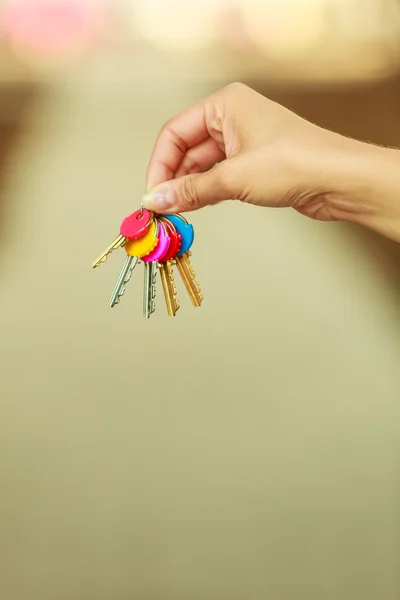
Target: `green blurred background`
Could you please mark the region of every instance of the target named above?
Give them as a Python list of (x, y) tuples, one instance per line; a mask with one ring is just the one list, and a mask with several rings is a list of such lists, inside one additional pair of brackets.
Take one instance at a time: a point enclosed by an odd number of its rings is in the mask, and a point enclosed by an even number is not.
[(289, 210), (274, 211), (227, 203), (189, 215), (197, 233), (192, 261), (205, 298), (202, 309), (194, 310), (177, 278), (181, 308), (175, 320), (167, 316), (160, 288), (155, 316), (146, 323), (141, 316), (142, 273), (135, 272), (120, 306), (111, 311), (106, 303), (124, 258), (118, 251), (96, 272), (90, 262), (115, 238), (121, 218), (139, 207), (148, 159), (159, 127), (175, 113), (231, 81), (240, 80), (313, 121), (345, 134), (386, 145), (400, 146), (400, 2), (347, 0), (213, 1), (148, 0), (144, 2), (62, 3), (55, 0), (45, 10), (31, 0), (18, 7), (4, 0), (0, 3), (2, 30), (0, 49), (0, 359), (0, 598), (7, 600), (391, 600), (399, 599), (399, 543), (400, 247), (356, 227), (311, 222)]

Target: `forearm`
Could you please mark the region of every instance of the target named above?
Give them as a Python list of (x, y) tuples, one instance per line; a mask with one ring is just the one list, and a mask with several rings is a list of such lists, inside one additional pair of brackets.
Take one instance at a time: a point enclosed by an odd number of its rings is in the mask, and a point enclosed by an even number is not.
[(345, 140), (346, 149), (344, 149), (340, 161), (340, 165), (335, 176), (336, 201), (338, 210), (342, 210), (344, 220), (357, 223), (376, 231), (383, 235), (400, 243), (400, 150), (389, 149), (351, 140)]

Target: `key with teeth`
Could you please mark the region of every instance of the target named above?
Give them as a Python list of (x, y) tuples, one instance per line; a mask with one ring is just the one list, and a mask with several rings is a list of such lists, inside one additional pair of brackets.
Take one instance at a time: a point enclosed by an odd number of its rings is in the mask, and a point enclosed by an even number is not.
[(127, 255), (123, 266), (109, 301), (109, 306), (113, 307), (119, 303), (121, 298), (125, 291), (126, 285), (129, 281), (131, 279), (132, 273), (139, 261), (138, 257)]
[(172, 223), (165, 218), (160, 218), (160, 222), (164, 225), (170, 238), (170, 246), (168, 251), (164, 257), (159, 262), (159, 266), (167, 310), (169, 316), (175, 316), (180, 306), (179, 300), (177, 296), (177, 292), (174, 280), (173, 269), (173, 260), (179, 251), (181, 246), (182, 240), (180, 235)]
[(135, 240), (126, 241), (124, 245), (127, 256), (109, 301), (109, 306), (112, 307), (119, 303), (121, 298), (125, 291), (126, 285), (131, 278), (133, 270), (139, 261), (140, 257), (151, 252), (158, 243), (158, 233), (159, 225), (157, 221), (153, 221), (149, 228), (147, 233), (139, 239)]
[(109, 255), (115, 250), (121, 247), (125, 244), (126, 240), (123, 236), (119, 235), (109, 247), (92, 263), (92, 267), (94, 268), (98, 267), (104, 262), (105, 262)]
[(203, 298), (199, 285), (196, 280), (194, 271), (190, 263), (190, 258), (191, 254), (190, 249), (192, 246), (194, 239), (194, 230), (192, 225), (187, 222), (185, 218), (180, 215), (171, 215), (166, 217), (174, 226), (181, 236), (182, 242), (180, 250), (176, 256), (175, 263), (192, 302), (195, 307), (199, 307), (201, 305)]
[(168, 261), (167, 263), (163, 263), (159, 265), (160, 274), (162, 282), (168, 315), (171, 316), (175, 316), (180, 306), (179, 300), (177, 296), (176, 286), (174, 280), (172, 262)]
[(186, 252), (185, 254), (180, 257), (177, 257), (176, 263), (178, 270), (186, 288), (190, 298), (192, 302), (195, 307), (200, 307), (203, 300), (203, 298), (199, 284), (197, 283), (195, 273), (190, 263), (190, 252)]
[(196, 281), (194, 272), (190, 264), (191, 248), (194, 238), (194, 229), (181, 215), (156, 216), (142, 207), (124, 219), (120, 227), (120, 234), (114, 241), (98, 258), (92, 266), (97, 267), (105, 261), (111, 252), (123, 246), (126, 253), (126, 258), (115, 285), (109, 301), (109, 306), (113, 307), (119, 303), (132, 276), (133, 269), (142, 261), (144, 265), (144, 276), (143, 309), (144, 317), (148, 319), (155, 312), (156, 282), (157, 272), (159, 268), (166, 303), (167, 311), (170, 316), (175, 316), (180, 306), (175, 285), (173, 265), (177, 265), (178, 269), (192, 302), (196, 306), (200, 306), (203, 299), (199, 285)]
[(158, 261), (162, 260), (167, 253), (169, 249), (171, 241), (164, 223), (156, 219), (158, 227), (158, 242), (155, 248), (148, 254), (142, 257), (142, 260), (144, 264), (144, 289), (143, 310), (145, 319), (150, 317), (150, 316), (155, 310), (156, 280)]
[(120, 227), (120, 234), (114, 241), (92, 264), (93, 268), (99, 267), (108, 257), (113, 251), (125, 245), (127, 241), (137, 240), (144, 236), (148, 233), (149, 229), (154, 221), (153, 214), (144, 208), (143, 208), (136, 211), (124, 219)]
[(144, 283), (143, 306), (143, 316), (148, 320), (155, 311), (156, 283), (157, 263), (153, 261), (144, 263)]

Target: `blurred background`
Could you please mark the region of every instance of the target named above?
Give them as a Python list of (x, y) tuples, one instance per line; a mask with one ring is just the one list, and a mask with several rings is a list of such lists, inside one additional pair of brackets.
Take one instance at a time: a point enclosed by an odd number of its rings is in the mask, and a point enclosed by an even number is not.
[(5, 600), (398, 600), (400, 591), (399, 570), (400, 265), (400, 246), (353, 226), (312, 222), (290, 211), (272, 211), (227, 203), (189, 216), (197, 232), (192, 261), (205, 298), (201, 310), (193, 309), (177, 276), (181, 308), (175, 319), (168, 318), (160, 288), (156, 314), (146, 323), (141, 314), (142, 274), (135, 271), (120, 306), (111, 311), (106, 304), (124, 257), (118, 251), (96, 272), (90, 263), (116, 236), (121, 219), (140, 205), (148, 159), (159, 128), (170, 116), (233, 80), (240, 80), (322, 126), (383, 145), (400, 146), (400, 2), (396, 0), (95, 0), (0, 0), (0, 359), (0, 595)]

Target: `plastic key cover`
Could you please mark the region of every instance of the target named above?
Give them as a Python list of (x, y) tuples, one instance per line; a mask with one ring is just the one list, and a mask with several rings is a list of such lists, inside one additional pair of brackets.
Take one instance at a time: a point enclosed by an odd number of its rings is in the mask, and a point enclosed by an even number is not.
[(147, 233), (139, 239), (127, 241), (124, 246), (125, 249), (128, 255), (132, 256), (136, 256), (140, 258), (147, 255), (154, 250), (158, 243), (157, 230), (157, 225), (155, 221), (153, 221), (150, 226)]
[(153, 221), (153, 216), (151, 212), (145, 209), (141, 210), (138, 210), (133, 213), (124, 219), (120, 227), (120, 234), (124, 237), (129, 240), (135, 240), (140, 238), (146, 234), (149, 230), (149, 228)]
[(158, 243), (154, 250), (147, 255), (142, 257), (143, 262), (157, 262), (161, 261), (168, 251), (171, 243), (171, 239), (168, 234), (165, 226), (163, 222), (159, 221), (159, 226)]
[(169, 220), (175, 227), (178, 233), (181, 235), (182, 239), (181, 249), (177, 255), (178, 257), (188, 252), (192, 245), (194, 240), (194, 230), (193, 226), (185, 221), (181, 216), (177, 215), (170, 215), (163, 217)]
[(168, 251), (166, 255), (159, 262), (164, 263), (171, 259), (175, 258), (180, 250), (182, 240), (181, 236), (177, 231), (172, 223), (166, 219), (163, 218), (161, 219), (165, 226), (171, 239), (170, 246)]

